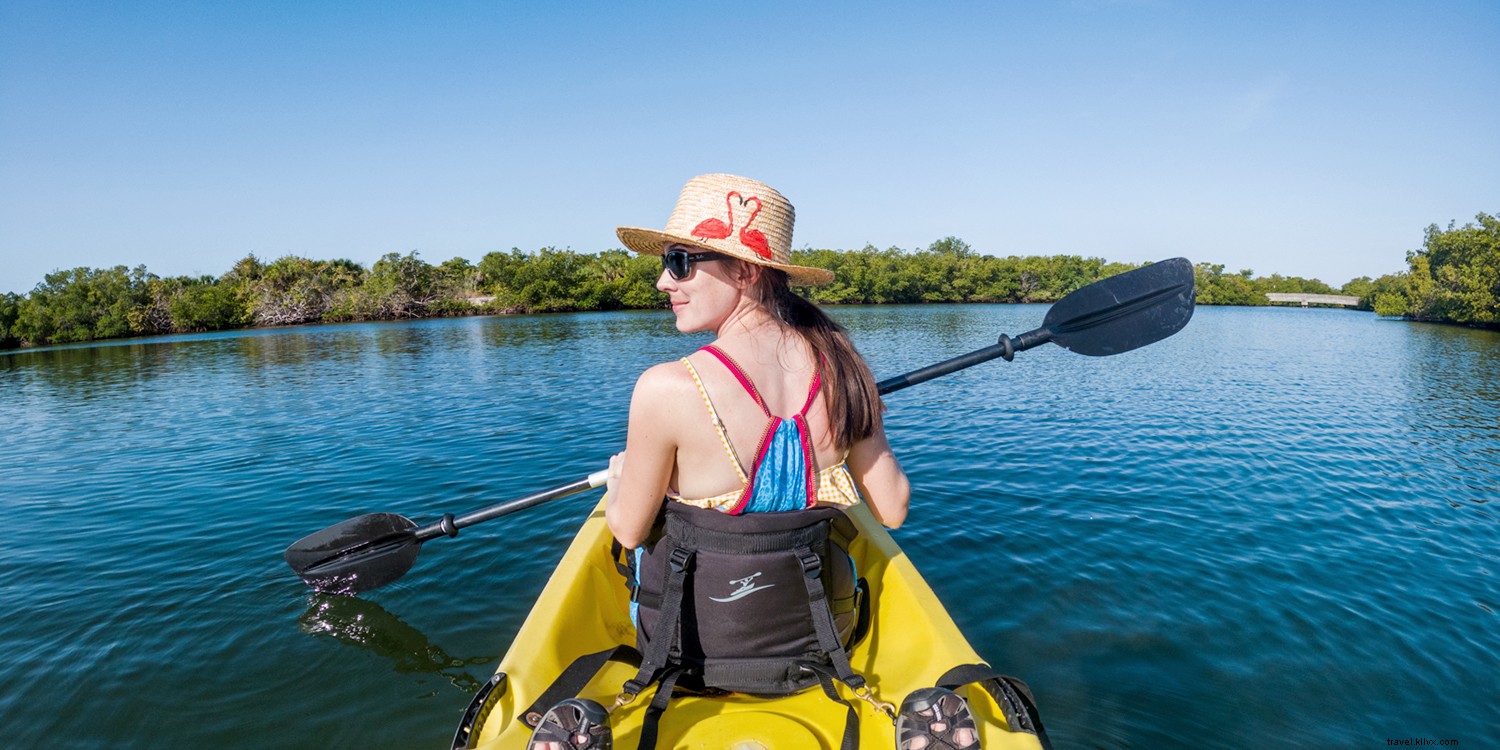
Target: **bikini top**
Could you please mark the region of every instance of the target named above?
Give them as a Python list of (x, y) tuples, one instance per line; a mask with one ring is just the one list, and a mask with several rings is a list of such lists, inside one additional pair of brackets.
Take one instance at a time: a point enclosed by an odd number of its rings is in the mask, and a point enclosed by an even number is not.
[(732, 514), (792, 511), (822, 505), (851, 506), (861, 501), (846, 463), (847, 455), (836, 464), (820, 471), (815, 469), (811, 438), (805, 416), (817, 396), (821, 382), (820, 374), (814, 373), (806, 401), (798, 413), (786, 418), (772, 415), (753, 383), (728, 355), (710, 344), (702, 348), (726, 366), (760, 407), (768, 420), (748, 477), (744, 472), (737, 453), (729, 440), (724, 426), (696, 370), (686, 357), (680, 360), (691, 374), (730, 462), (741, 481), (741, 488), (707, 498), (689, 499), (669, 492), (668, 497), (675, 501), (701, 508), (711, 508)]

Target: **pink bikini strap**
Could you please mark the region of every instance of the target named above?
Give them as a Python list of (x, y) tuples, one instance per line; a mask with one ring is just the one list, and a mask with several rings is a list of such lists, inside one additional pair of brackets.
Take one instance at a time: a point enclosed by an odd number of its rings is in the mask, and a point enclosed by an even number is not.
[[(752, 397), (767, 417), (773, 417), (754, 385), (731, 357), (712, 345), (704, 345), (703, 349), (719, 359), (735, 376), (742, 386)], [(821, 375), (819, 371), (815, 370), (806, 402), (796, 416), (805, 416), (818, 395), (821, 383)]]
[(755, 387), (742, 370), (729, 356), (712, 345), (704, 345), (703, 349), (717, 358), (733, 373), (742, 386), (752, 397), (768, 418), (773, 416), (769, 410)]
[(800, 411), (798, 412), (797, 416), (804, 417), (818, 395), (821, 382), (821, 373), (815, 370), (814, 377), (811, 384), (807, 400)]

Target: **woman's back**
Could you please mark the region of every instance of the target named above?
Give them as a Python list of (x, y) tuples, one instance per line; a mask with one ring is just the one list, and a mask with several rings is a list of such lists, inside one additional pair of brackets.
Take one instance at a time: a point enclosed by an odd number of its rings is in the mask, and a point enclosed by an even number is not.
[[(767, 335), (746, 335), (718, 340), (713, 346), (724, 355), (724, 360), (705, 349), (689, 355), (686, 363), (672, 363), (688, 377), (677, 385), (685, 397), (698, 406), (696, 418), (689, 416), (674, 426), (678, 432), (676, 469), (671, 489), (681, 498), (712, 498), (741, 490), (756, 471), (756, 459), (772, 420), (765, 412), (788, 421), (802, 413), (807, 429), (804, 437), (812, 458), (812, 472), (825, 471), (842, 463), (846, 455), (835, 443), (828, 418), (827, 400), (819, 390), (809, 404), (810, 391), (818, 374), (810, 348), (800, 338), (772, 328)], [(764, 409), (732, 368), (737, 367), (764, 404)]]

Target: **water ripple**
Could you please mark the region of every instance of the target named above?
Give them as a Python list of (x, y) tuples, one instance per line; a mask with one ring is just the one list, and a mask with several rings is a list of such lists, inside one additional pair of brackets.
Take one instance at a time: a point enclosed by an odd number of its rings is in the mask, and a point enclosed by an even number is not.
[[(1494, 693), (1500, 544), (1500, 334), (1390, 322), (1348, 311), (1204, 308), (1180, 335), (1141, 351), (1098, 360), (1044, 347), (890, 396), (889, 434), (917, 489), (910, 521), (896, 535), (983, 656), (1032, 684), (1058, 747), (1160, 747), (1371, 746), (1384, 737), (1453, 737), (1475, 747), (1500, 738), (1487, 698)], [(487, 677), (597, 493), (547, 505), (428, 543), (409, 576), (358, 601), (310, 596), (279, 557), (291, 540), (359, 513), (387, 510), (425, 522), (582, 477), (620, 448), (633, 374), (705, 342), (676, 334), (664, 313), (481, 318), (234, 332), (0, 354), (0, 503), (12, 525), (0, 606), (12, 614), (0, 636), (0, 718), (9, 746), (437, 746), (446, 741), (474, 683)], [(913, 369), (1037, 326), (1042, 306), (837, 308), (880, 378)]]

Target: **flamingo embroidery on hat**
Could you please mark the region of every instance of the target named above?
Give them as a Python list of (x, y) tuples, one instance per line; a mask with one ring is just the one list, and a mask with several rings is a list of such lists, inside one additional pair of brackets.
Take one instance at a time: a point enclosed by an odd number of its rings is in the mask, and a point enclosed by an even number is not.
[(751, 197), (742, 201), (742, 205), (746, 205), (751, 201), (755, 202), (755, 207), (745, 225), (740, 231), (739, 237), (740, 243), (751, 249), (764, 258), (771, 259), (772, 253), (765, 235), (759, 230), (749, 228), (763, 208), (759, 197)]
[(716, 218), (708, 218), (699, 223), (692, 232), (692, 236), (707, 239), (723, 239), (729, 237), (733, 228), (733, 207), (730, 199), (741, 197), (737, 191), (731, 191), (726, 194), (725, 203), (729, 224)]
[(728, 191), (725, 198), (727, 223), (715, 217), (703, 220), (692, 230), (692, 236), (707, 239), (724, 239), (729, 237), (734, 230), (733, 200), (737, 198), (741, 207), (754, 203), (754, 207), (748, 219), (740, 230), (738, 238), (741, 244), (767, 259), (772, 259), (772, 252), (766, 237), (762, 231), (750, 228), (762, 209), (762, 203), (759, 197), (753, 196), (746, 198), (737, 191)]
[(826, 269), (792, 264), (791, 249), (795, 211), (790, 201), (773, 187), (741, 176), (714, 173), (696, 176), (685, 184), (663, 229), (623, 226), (616, 229), (617, 235), (627, 248), (639, 254), (659, 256), (673, 243), (692, 245), (746, 262), (779, 270), (787, 274), (788, 284), (795, 286), (817, 286), (833, 281), (834, 274)]

